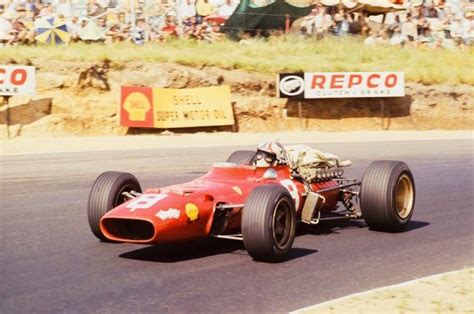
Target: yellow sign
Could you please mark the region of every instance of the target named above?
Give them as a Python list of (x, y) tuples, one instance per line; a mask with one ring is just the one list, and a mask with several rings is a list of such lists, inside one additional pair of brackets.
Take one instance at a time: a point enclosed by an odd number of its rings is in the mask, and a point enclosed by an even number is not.
[(231, 92), (229, 86), (208, 87), (189, 89), (175, 89), (121, 86), (121, 98), (120, 121), (121, 125), (131, 127), (164, 128), (173, 128), (228, 125), (234, 125), (234, 120), (233, 109), (231, 103)]
[(194, 221), (198, 219), (199, 211), (198, 206), (192, 203), (187, 203), (185, 206), (185, 210), (186, 214), (191, 221)]
[(230, 125), (234, 124), (234, 117), (231, 103), (229, 86), (221, 86), (219, 87), (210, 87), (190, 89), (173, 89), (157, 88), (153, 89), (154, 109), (154, 127), (158, 128), (179, 127), (209, 126), (226, 125)]

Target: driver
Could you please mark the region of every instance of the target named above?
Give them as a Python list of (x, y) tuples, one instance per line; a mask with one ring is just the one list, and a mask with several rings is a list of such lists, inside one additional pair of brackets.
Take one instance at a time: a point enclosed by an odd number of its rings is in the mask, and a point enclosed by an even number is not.
[(255, 157), (254, 165), (258, 167), (270, 167), (278, 165), (282, 161), (283, 149), (282, 145), (276, 141), (268, 141), (259, 145)]

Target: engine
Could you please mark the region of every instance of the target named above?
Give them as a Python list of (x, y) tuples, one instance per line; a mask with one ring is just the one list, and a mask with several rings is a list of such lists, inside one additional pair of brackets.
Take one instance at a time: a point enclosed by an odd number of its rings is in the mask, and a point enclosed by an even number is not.
[(332, 168), (304, 168), (300, 169), (300, 174), (304, 177), (306, 181), (311, 183), (316, 182), (320, 182), (334, 179), (341, 178), (342, 177), (344, 173), (344, 169), (339, 167), (334, 167)]

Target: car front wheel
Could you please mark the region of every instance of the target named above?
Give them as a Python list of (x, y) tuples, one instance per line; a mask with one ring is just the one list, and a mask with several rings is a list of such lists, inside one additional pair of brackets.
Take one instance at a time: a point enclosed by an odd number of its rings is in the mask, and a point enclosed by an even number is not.
[(292, 198), (286, 189), (279, 185), (265, 185), (256, 188), (252, 191), (247, 199), (242, 216), (242, 234), (245, 246), (249, 253), (255, 260), (272, 262), (281, 261), (286, 257), (294, 241), (296, 226), (296, 214)]

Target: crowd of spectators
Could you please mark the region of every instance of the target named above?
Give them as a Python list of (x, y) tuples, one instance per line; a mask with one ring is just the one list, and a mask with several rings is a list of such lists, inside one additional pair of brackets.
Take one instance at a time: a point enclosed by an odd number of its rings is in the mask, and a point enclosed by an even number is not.
[[(150, 42), (163, 42), (173, 38), (181, 38), (212, 42), (221, 40), (225, 37), (220, 27), (239, 5), (239, 0), (196, 0), (180, 0), (176, 3), (163, 0), (157, 5), (155, 0), (138, 0), (133, 21), (128, 0), (0, 0), (0, 45), (32, 45), (37, 43), (37, 29), (34, 24), (40, 19), (54, 18), (57, 25), (64, 23), (70, 36), (67, 41), (103, 42), (107, 44), (130, 41), (140, 45)], [(384, 44), (441, 47), (464, 47), (472, 45), (474, 38), (474, 14), (473, 3), (465, 0), (425, 0), (419, 3), (409, 2), (406, 10), (377, 16), (368, 16), (364, 11), (348, 9), (341, 5), (327, 6), (318, 2), (310, 14), (295, 24), (297, 30), (303, 37), (316, 40), (329, 36), (363, 36), (365, 45)], [(254, 0), (259, 6), (269, 0)]]
[(445, 47), (449, 48), (457, 46), (461, 47), (472, 46), (474, 39), (474, 19), (473, 2), (464, 1), (447, 1), (443, 3), (436, 3), (431, 0), (428, 0), (418, 5), (409, 5), (408, 9), (395, 13), (390, 13), (385, 16), (368, 16), (362, 12), (352, 12), (346, 9), (317, 5), (308, 16), (304, 18), (300, 30), (303, 35), (307, 37), (322, 38), (328, 35), (340, 36), (353, 35), (363, 36), (365, 45), (383, 44), (439, 47)]
[(92, 0), (0, 0), (0, 45), (4, 46), (13, 45), (31, 45), (37, 43), (38, 28), (36, 24), (38, 20), (54, 18), (55, 26), (62, 24), (66, 25), (69, 34), (68, 41), (73, 42), (79, 41), (112, 43), (130, 41), (139, 45), (155, 41), (162, 42), (172, 38), (186, 38), (212, 42), (223, 39), (224, 35), (221, 31), (220, 26), (233, 12), (238, 4), (237, 0), (215, 0), (211, 3), (207, 0), (183, 0), (179, 7), (170, 3), (160, 3), (158, 6), (154, 0), (139, 2), (134, 9), (133, 22), (129, 1)]

